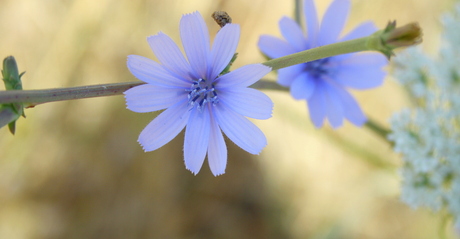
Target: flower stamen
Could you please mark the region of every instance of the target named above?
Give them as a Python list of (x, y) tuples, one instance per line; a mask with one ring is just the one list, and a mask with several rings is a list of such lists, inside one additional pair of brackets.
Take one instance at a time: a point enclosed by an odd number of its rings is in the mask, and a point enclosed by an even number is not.
[(197, 102), (197, 109), (201, 111), (203, 107), (204, 107), (206, 103), (210, 102), (214, 105), (219, 102), (218, 101), (217, 95), (214, 84), (210, 84), (204, 79), (198, 79), (191, 84), (191, 88), (188, 90), (188, 101), (189, 99), (188, 105), (193, 107)]
[(321, 77), (330, 73), (330, 69), (327, 68), (329, 68), (327, 65), (329, 61), (329, 58), (323, 58), (325, 59), (321, 59), (305, 63), (305, 70), (314, 78), (321, 78)]

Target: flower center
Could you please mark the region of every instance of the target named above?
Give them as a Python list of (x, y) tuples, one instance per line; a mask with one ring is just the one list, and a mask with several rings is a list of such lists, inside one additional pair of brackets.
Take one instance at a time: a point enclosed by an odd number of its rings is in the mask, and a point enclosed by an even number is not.
[(317, 78), (322, 78), (320, 77), (331, 73), (328, 71), (330, 71), (327, 63), (329, 62), (329, 58), (323, 58), (325, 59), (320, 59), (313, 61), (305, 63), (306, 64), (305, 69), (312, 77)]
[(218, 101), (217, 95), (214, 84), (206, 82), (206, 80), (204, 79), (198, 79), (193, 82), (189, 90), (185, 90), (189, 92), (188, 95), (188, 105), (193, 107), (196, 105), (197, 109), (201, 111), (203, 107), (204, 107), (206, 103), (210, 102), (214, 105), (219, 102)]

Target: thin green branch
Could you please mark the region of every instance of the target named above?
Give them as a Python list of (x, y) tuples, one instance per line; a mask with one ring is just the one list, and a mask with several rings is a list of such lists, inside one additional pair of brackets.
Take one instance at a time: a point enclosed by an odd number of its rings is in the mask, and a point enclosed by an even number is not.
[[(37, 90), (20, 90), (0, 91), (0, 104), (13, 103), (20, 102), (24, 103), (26, 107), (32, 107), (44, 103), (68, 100), (90, 98), (106, 96), (119, 95), (123, 94), (123, 92), (133, 87), (143, 84), (143, 82), (124, 82), (126, 83), (103, 84), (77, 87)], [(259, 89), (280, 90), (286, 91), (289, 89), (279, 85), (275, 82), (266, 80), (261, 80), (250, 86), (253, 88)]]
[(258, 89), (261, 90), (274, 90), (285, 91), (289, 91), (289, 88), (284, 87), (273, 81), (265, 80), (262, 79), (250, 86), (252, 88)]
[(295, 0), (295, 10), (294, 8), (295, 21), (300, 25), (298, 26), (302, 26), (302, 22), (301, 24), (302, 18), (301, 19), (302, 13), (302, 9), (301, 0)]
[(446, 239), (448, 238), (447, 233), (447, 228), (450, 222), (452, 221), (453, 217), (446, 209), (443, 209), (441, 212), (441, 217), (439, 226), (438, 230), (439, 238), (442, 239)]
[[(338, 55), (362, 51), (380, 51), (390, 57), (394, 48), (416, 44), (421, 41), (421, 30), (417, 24), (411, 24), (396, 29), (396, 25), (393, 21), (384, 30), (378, 31), (370, 36), (323, 46), (311, 49), (283, 57), (274, 59), (263, 63), (274, 70), (333, 56)], [(87, 98), (118, 95), (131, 88), (144, 83), (140, 82), (127, 82), (123, 83), (107, 84), (87, 86), (67, 88), (42, 90), (17, 90), (11, 89), (7, 91), (0, 92), (0, 104), (17, 103), (15, 102), (23, 103), (25, 107), (32, 107), (38, 104), (49, 102)], [(259, 89), (284, 89), (272, 82), (261, 82), (253, 86)]]
[(368, 119), (364, 126), (368, 128), (379, 136), (383, 139), (391, 144), (393, 144), (392, 142), (388, 140), (388, 136), (391, 132), (391, 131), (380, 124), (371, 119)]

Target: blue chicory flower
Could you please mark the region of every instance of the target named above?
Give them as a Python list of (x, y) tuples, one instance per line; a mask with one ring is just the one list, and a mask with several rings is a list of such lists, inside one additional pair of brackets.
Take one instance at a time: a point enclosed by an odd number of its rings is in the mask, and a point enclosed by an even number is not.
[[(367, 119), (351, 94), (347, 92), (347, 88), (352, 88), (360, 90), (372, 88), (381, 85), (386, 74), (381, 68), (387, 64), (385, 57), (378, 53), (354, 53), (326, 58), (285, 68), (278, 70), (278, 84), (290, 88), (291, 95), (298, 100), (307, 100), (311, 119), (316, 127), (321, 127), (326, 117), (334, 128), (342, 126), (344, 117), (357, 126), (363, 125)], [(306, 34), (295, 21), (287, 17), (283, 17), (279, 22), (279, 27), (285, 40), (266, 35), (260, 37), (258, 45), (261, 51), (270, 58), (276, 58), (317, 47), (342, 41), (368, 36), (377, 30), (373, 23), (367, 22), (360, 25), (343, 38), (339, 39), (340, 34), (346, 21), (350, 6), (350, 0), (335, 0), (328, 8), (320, 24), (317, 15), (313, 0), (304, 0), (304, 12), (306, 20)]]
[(273, 104), (269, 97), (257, 90), (248, 87), (270, 72), (271, 68), (261, 64), (247, 65), (225, 74), (221, 75), (235, 53), (239, 39), (240, 29), (238, 24), (226, 24), (217, 34), (211, 50), (208, 29), (202, 17), (197, 11), (183, 16), (180, 22), (180, 34), (182, 42), (188, 61), (184, 57), (179, 48), (169, 37), (161, 32), (147, 39), (149, 44), (161, 64), (141, 56), (129, 55), (127, 64), (129, 69), (134, 76), (147, 83), (130, 89), (125, 92), (127, 108), (135, 112), (149, 112), (166, 109), (143, 129), (138, 140), (145, 151), (152, 151), (161, 147), (173, 139), (185, 126), (184, 159), (186, 168), (195, 174), (199, 173), (207, 153), (209, 166), (215, 176), (225, 173), (227, 159), (227, 150), (221, 130), (237, 145), (252, 154), (258, 154), (267, 143), (263, 132), (246, 118), (267, 119), (271, 117)]

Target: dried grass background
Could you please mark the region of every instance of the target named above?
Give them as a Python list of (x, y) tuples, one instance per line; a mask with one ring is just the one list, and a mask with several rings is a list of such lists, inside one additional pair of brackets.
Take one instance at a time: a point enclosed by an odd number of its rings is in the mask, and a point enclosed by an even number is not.
[[(316, 130), (309, 121), (305, 103), (293, 100), (287, 93), (265, 91), (275, 102), (274, 117), (267, 121), (254, 121), (266, 133), (269, 143), (260, 156), (252, 156), (228, 141), (229, 159), (226, 174), (218, 177), (212, 176), (206, 163), (196, 177), (184, 168), (182, 152), (183, 134), (155, 152), (144, 153), (136, 141), (139, 133), (157, 114), (136, 114), (126, 109), (123, 96), (116, 96), (45, 104), (26, 111), (27, 119), (19, 119), (15, 136), (10, 135), (6, 127), (0, 130), (0, 238), (325, 238), (437, 238), (441, 217), (426, 210), (413, 210), (399, 201), (400, 179), (396, 169), (401, 160), (391, 149), (390, 145), (367, 130), (347, 124), (338, 130), (333, 130), (328, 126)], [(24, 89), (39, 89), (132, 81), (136, 80), (126, 68), (126, 55), (135, 54), (155, 59), (146, 41), (146, 37), (161, 31), (180, 42), (178, 26), (182, 14), (198, 10), (205, 18), (213, 36), (219, 28), (209, 16), (216, 10), (226, 10), (242, 30), (235, 67), (265, 61), (255, 45), (261, 33), (279, 36), (278, 21), (283, 15), (293, 16), (293, 1), (271, 0), (235, 1), (135, 0), (64, 1), (60, 0), (1, 0), (0, 5), (0, 56), (14, 55), (21, 71), (28, 71), (23, 78)], [(439, 15), (451, 7), (453, 1), (411, 0), (352, 0), (352, 11), (345, 30), (349, 30), (364, 20), (372, 19), (380, 28), (394, 18), (401, 24), (417, 20), (424, 30), (423, 49), (433, 53), (439, 45)], [(368, 115), (386, 126), (391, 114), (409, 105), (405, 93), (389, 76), (382, 87), (364, 92), (353, 92)], [(316, 0), (321, 16), (330, 0)], [(265, 78), (275, 80), (276, 75), (270, 74)]]

